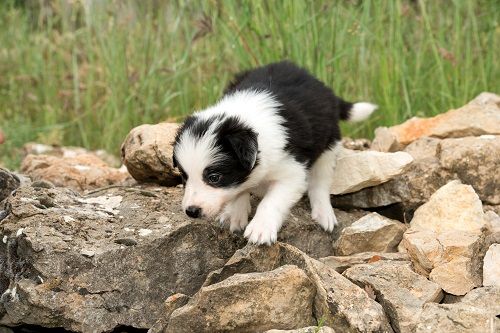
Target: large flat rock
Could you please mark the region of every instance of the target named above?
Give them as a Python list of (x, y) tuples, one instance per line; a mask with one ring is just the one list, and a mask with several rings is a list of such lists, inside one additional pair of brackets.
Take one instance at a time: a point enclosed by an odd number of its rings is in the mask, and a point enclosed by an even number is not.
[[(241, 235), (234, 235), (214, 221), (190, 219), (181, 211), (182, 189), (153, 186), (112, 187), (81, 195), (69, 189), (42, 186), (28, 183), (19, 188), (15, 196), (9, 196), (0, 209), (6, 212), (0, 219), (0, 295), (4, 295), (0, 304), (0, 325), (32, 324), (47, 327), (63, 327), (70, 330), (89, 332), (109, 331), (120, 325), (141, 328), (150, 328), (163, 311), (163, 302), (170, 296), (178, 293), (193, 296), (203, 284), (208, 273), (223, 266), (236, 250), (247, 243)], [(280, 239), (293, 244), (316, 257), (332, 255), (336, 234), (324, 232), (310, 217), (310, 211), (306, 203), (302, 202), (295, 207), (280, 233)], [(338, 212), (338, 217), (342, 217), (344, 225), (349, 225), (365, 213)]]
[(355, 192), (367, 187), (370, 187), (384, 183), (397, 176), (403, 173), (413, 160), (412, 156), (405, 152), (387, 153), (372, 151), (355, 151), (343, 149), (336, 162), (335, 170), (332, 182), (331, 193), (337, 195)]

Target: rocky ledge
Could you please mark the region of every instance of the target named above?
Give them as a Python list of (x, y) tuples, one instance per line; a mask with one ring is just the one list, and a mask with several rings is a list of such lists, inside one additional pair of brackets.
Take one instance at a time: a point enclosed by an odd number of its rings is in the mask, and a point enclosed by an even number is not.
[(217, 222), (189, 219), (180, 209), (182, 191), (166, 145), (176, 128), (175, 124), (148, 125), (134, 129), (124, 142), (121, 155), (132, 177), (109, 156), (80, 149), (27, 145), (21, 176), (0, 168), (0, 332), (26, 331), (125, 332), (424, 332), (495, 332), (500, 330), (500, 219), (498, 215), (500, 179), (497, 171), (500, 160), (500, 96), (484, 93), (462, 108), (428, 119), (414, 119), (402, 125), (379, 130), (370, 150), (366, 141), (344, 141), (345, 150), (340, 157), (332, 191), (332, 198), (340, 224), (332, 233), (323, 232), (310, 218), (310, 208), (306, 200), (301, 201), (292, 211), (279, 235), (279, 242), (271, 246), (249, 246), (240, 234), (232, 234)]

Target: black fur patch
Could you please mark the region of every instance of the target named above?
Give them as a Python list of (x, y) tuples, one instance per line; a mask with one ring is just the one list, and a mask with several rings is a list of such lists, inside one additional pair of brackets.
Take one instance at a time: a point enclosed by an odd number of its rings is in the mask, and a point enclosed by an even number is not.
[[(232, 116), (228, 116), (221, 121), (216, 130), (216, 145), (219, 149), (220, 153), (216, 155), (216, 161), (205, 169), (203, 173), (203, 177), (206, 183), (215, 187), (225, 187), (236, 186), (246, 181), (252, 170), (258, 163), (258, 151), (257, 134), (249, 127), (236, 117)], [(214, 173), (221, 174), (221, 179), (217, 184), (213, 184), (208, 181), (208, 176)]]
[(288, 134), (288, 142), (286, 148), (296, 160), (311, 166), (321, 154), (335, 143), (341, 139), (340, 129), (338, 123), (340, 119), (348, 119), (352, 104), (345, 101), (334, 95), (333, 91), (305, 70), (287, 61), (271, 64), (238, 74), (225, 91), (227, 95), (242, 90), (263, 90), (271, 92), (283, 106), (279, 111), (280, 115), (284, 118)]

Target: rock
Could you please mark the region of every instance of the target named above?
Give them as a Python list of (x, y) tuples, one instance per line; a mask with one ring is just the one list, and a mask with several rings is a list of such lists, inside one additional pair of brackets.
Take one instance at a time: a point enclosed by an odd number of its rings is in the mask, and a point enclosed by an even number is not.
[(480, 199), (474, 190), (471, 186), (462, 184), (458, 181), (451, 181), (433, 194), (427, 203), (424, 204), (417, 209), (411, 222), (411, 229), (418, 230), (432, 231), (438, 234), (450, 230), (469, 232), (475, 234), (481, 234), (483, 228), (487, 228), (485, 217)]
[(363, 189), (355, 193), (334, 196), (332, 203), (335, 207), (346, 208), (367, 208), (384, 207), (397, 204), (401, 206), (411, 220), (411, 215), (416, 208), (426, 202), (435, 191), (453, 179), (458, 179), (474, 188), (482, 201), (486, 204), (497, 205), (499, 197), (500, 176), (497, 171), (500, 154), (500, 136), (485, 136), (459, 139), (453, 139), (419, 138), (404, 149), (414, 158), (414, 161), (403, 174), (383, 184)]
[[(141, 329), (150, 328), (166, 311), (164, 302), (169, 296), (180, 293), (188, 297), (194, 295), (203, 284), (208, 273), (223, 266), (236, 249), (243, 247), (246, 241), (242, 236), (230, 234), (226, 227), (222, 229), (216, 221), (192, 220), (181, 211), (182, 189), (147, 185), (107, 188), (90, 195), (83, 196), (69, 189), (48, 187), (33, 187), (28, 183), (19, 188), (15, 196), (11, 196), (3, 202), (7, 208), (0, 226), (0, 295), (5, 295), (0, 302), (0, 326), (37, 325), (48, 327), (63, 327), (70, 330), (87, 332), (112, 330), (119, 325)], [(332, 255), (336, 234), (326, 233), (310, 219), (310, 208), (305, 200), (296, 206), (280, 232), (280, 238), (299, 246), (316, 256)], [(348, 225), (363, 216), (365, 212), (350, 213), (338, 211), (344, 225)], [(174, 302), (166, 302), (172, 307), (169, 313), (183, 304)], [(11, 297), (13, 290), (16, 297)]]
[(386, 218), (376, 213), (372, 213), (361, 218), (350, 226), (343, 229), (335, 245), (337, 255), (343, 256), (350, 255), (357, 253), (374, 251), (377, 252), (397, 252), (397, 247), (401, 241), (406, 227), (403, 223)]
[(174, 186), (181, 183), (180, 175), (173, 165), (172, 157), (173, 155), (173, 144), (179, 124), (170, 123), (161, 123), (154, 125), (141, 125), (131, 130), (122, 145), (121, 150), (121, 154), (122, 160), (130, 173), (136, 180), (144, 182), (152, 182), (167, 186)]
[[(299, 250), (288, 244), (278, 243), (268, 247), (260, 247), (249, 245), (242, 249), (237, 251), (224, 267), (211, 273), (207, 278), (204, 285), (209, 286), (218, 284), (235, 275), (251, 273), (272, 271), (279, 267), (287, 265), (294, 265), (303, 270), (314, 284), (316, 292), (314, 297), (312, 313), (314, 318), (321, 320), (324, 325), (333, 327), (340, 332), (393, 332), (380, 305), (373, 300), (362, 290), (341, 275), (320, 262), (309, 257)], [(177, 311), (181, 312), (182, 308), (172, 313), (171, 321), (176, 319)], [(263, 296), (256, 293), (253, 297), (259, 298)], [(170, 331), (175, 331), (175, 327), (169, 326)], [(213, 331), (217, 331), (218, 327), (213, 327)]]
[(441, 304), (429, 303), (425, 305), (416, 329), (416, 333), (447, 332), (451, 333), (476, 332), (497, 332), (500, 327), (500, 320), (497, 315), (500, 314), (500, 289), (493, 287), (477, 288), (469, 293), (460, 302), (452, 304)]
[(482, 268), (481, 263), (484, 256), (484, 236), (480, 236), (463, 232), (449, 232), (436, 235), (434, 232), (430, 235), (424, 231), (408, 231), (404, 236), (404, 243), (417, 271), (424, 274), (428, 273), (429, 278), (440, 285), (442, 289), (451, 294), (456, 295), (463, 295), (475, 287), (480, 286), (482, 282), (481, 274)]
[[(16, 189), (20, 186), (20, 182), (19, 178), (15, 175), (6, 170), (7, 169), (0, 168), (0, 202), (1, 202), (5, 199)], [(1, 222), (1, 217), (0, 220)]]
[(374, 292), (376, 296), (376, 300), (381, 303), (391, 320), (392, 327), (398, 332), (414, 332), (421, 312), (424, 304), (430, 302), (438, 302), (442, 299), (443, 295), (441, 288), (436, 284), (416, 273), (411, 269), (410, 263), (406, 262), (377, 261), (373, 263), (354, 266), (346, 270), (343, 275), (362, 288), (371, 288)]
[(455, 295), (463, 295), (472, 289), (481, 285), (482, 258), (484, 257), (484, 250), (485, 240), (488, 229), (488, 224), (479, 199), (472, 188), (457, 181), (452, 181), (433, 194), (428, 202), (417, 209), (410, 224), (410, 229), (403, 235), (403, 244), (414, 265), (416, 271), (427, 276), (448, 293)]
[(404, 152), (388, 153), (369, 151), (356, 152), (345, 149), (339, 156), (336, 165), (331, 188), (331, 193), (336, 195), (349, 193), (358, 191), (361, 189), (381, 184), (402, 173), (413, 160), (412, 156)]
[(342, 143), (343, 147), (347, 149), (352, 150), (362, 151), (370, 149), (370, 145), (371, 145), (370, 141), (368, 139), (360, 138), (354, 139), (347, 137), (343, 137), (342, 139)]
[(403, 146), (399, 143), (398, 138), (389, 128), (385, 127), (379, 127), (375, 129), (375, 137), (372, 143), (371, 148), (374, 150), (382, 152), (396, 152), (402, 150)]
[(21, 171), (31, 177), (33, 181), (43, 180), (48, 181), (56, 186), (67, 187), (80, 192), (87, 190), (94, 189), (110, 185), (123, 184), (130, 179), (129, 174), (123, 170), (110, 167), (103, 161), (93, 154), (82, 154), (72, 157), (61, 157), (45, 155), (28, 155), (23, 161), (21, 167)]
[(185, 305), (189, 301), (190, 297), (184, 294), (178, 293), (168, 297), (165, 301), (163, 310), (161, 316), (155, 323), (148, 331), (148, 333), (159, 333), (163, 332), (164, 327), (166, 327), (171, 314), (177, 309)]
[(440, 187), (445, 184), (451, 178), (450, 174), (441, 168), (437, 155), (438, 147), (440, 140), (427, 138), (423, 138), (409, 145), (405, 150), (415, 159), (402, 174), (387, 182), (373, 187), (366, 188), (354, 193), (334, 196), (332, 203), (335, 207), (348, 208), (358, 207), (363, 208), (367, 208), (384, 207), (396, 204), (400, 204), (405, 210), (412, 213), (414, 209), (423, 203)]
[(431, 118), (420, 118), (414, 117), (402, 124), (378, 131), (376, 131), (376, 136), (373, 142), (373, 148), (383, 151), (390, 151), (398, 147), (407, 145), (421, 137), (456, 138), (456, 137), (477, 136), (487, 134), (500, 134), (500, 96), (490, 93), (482, 93), (473, 100), (461, 108), (443, 113)]
[(332, 268), (339, 273), (343, 273), (347, 269), (354, 266), (362, 264), (375, 262), (380, 261), (408, 261), (410, 260), (408, 255), (404, 253), (393, 253), (371, 252), (362, 252), (364, 253), (359, 253), (348, 256), (331, 256), (318, 259), (320, 261), (329, 267)]
[(335, 330), (329, 327), (321, 326), (322, 327), (314, 326), (309, 326), (311, 327), (306, 327), (298, 329), (290, 330), (283, 330), (275, 329), (269, 330), (263, 333), (335, 333)]
[(312, 310), (315, 289), (313, 284), (306, 274), (300, 269), (292, 265), (285, 265), (271, 271), (259, 273), (236, 274), (218, 283), (203, 287), (185, 306), (178, 309), (172, 313), (167, 327), (163, 332), (209, 332), (220, 331), (261, 332), (272, 328), (289, 329), (307, 326), (313, 323)]
[(101, 149), (102, 150), (91, 151), (81, 147), (65, 146), (49, 145), (31, 142), (24, 145), (23, 148), (24, 158), (28, 155), (47, 155), (61, 157), (70, 157), (72, 158), (81, 155), (94, 155), (106, 163), (110, 166), (116, 168), (120, 168), (121, 164), (120, 160), (115, 156)]
[(492, 172), (492, 166), (497, 165), (497, 169), (500, 162), (500, 136), (486, 135), (478, 137), (470, 137), (464, 138), (443, 140), (440, 144), (439, 149), (440, 166), (445, 170), (463, 182), (472, 185), (483, 201), (488, 204), (495, 205), (500, 204), (500, 174), (497, 172)]
[(298, 203), (291, 211), (290, 215), (287, 219), (282, 228), (278, 234), (278, 241), (290, 244), (314, 258), (319, 258), (334, 255), (335, 250), (333, 245), (340, 235), (343, 229), (349, 226), (367, 214), (367, 212), (358, 210), (352, 210), (347, 212), (335, 209), (335, 214), (337, 218), (338, 224), (332, 233), (325, 232), (311, 217), (311, 210), (307, 199)]
[[(189, 219), (181, 210), (182, 189), (146, 186), (129, 188), (110, 188), (90, 196), (83, 197), (68, 189), (56, 188), (49, 189), (27, 186), (19, 188), (15, 197), (9, 197), (6, 202), (10, 207), (9, 214), (0, 224), (0, 296), (0, 325), (13, 326), (24, 324), (63, 328), (74, 331), (91, 332), (111, 331), (120, 325), (143, 329), (152, 327), (163, 311), (165, 299), (174, 294), (194, 295), (202, 285), (208, 273), (223, 266), (236, 249), (244, 245), (246, 241), (213, 223)], [(39, 203), (49, 197), (53, 203), (50, 208)], [(118, 239), (130, 239), (130, 243), (118, 243)], [(140, 229), (152, 231), (141, 236)]]
[(492, 244), (489, 248), (484, 258), (483, 273), (483, 286), (493, 286), (500, 287), (500, 244)]

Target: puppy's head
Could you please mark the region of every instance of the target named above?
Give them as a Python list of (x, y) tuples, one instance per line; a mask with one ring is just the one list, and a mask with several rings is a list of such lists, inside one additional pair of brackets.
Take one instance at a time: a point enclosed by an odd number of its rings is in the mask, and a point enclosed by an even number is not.
[(248, 178), (254, 168), (258, 163), (258, 152), (257, 133), (237, 117), (221, 115), (204, 116), (200, 115), (195, 115), (188, 118), (178, 132), (174, 145), (174, 154), (173, 158), (174, 164), (182, 174), (185, 186), (185, 191), (182, 206), (187, 215), (191, 217), (213, 217), (219, 213), (225, 204), (241, 192), (241, 186)]

